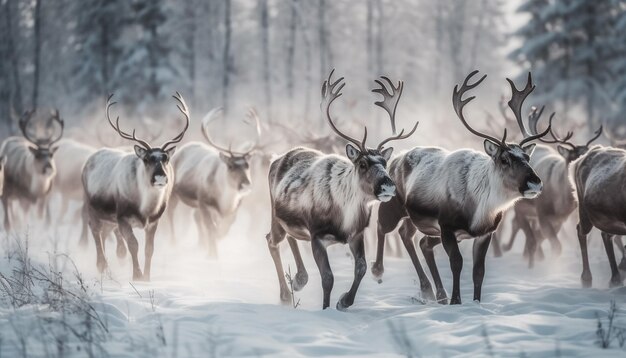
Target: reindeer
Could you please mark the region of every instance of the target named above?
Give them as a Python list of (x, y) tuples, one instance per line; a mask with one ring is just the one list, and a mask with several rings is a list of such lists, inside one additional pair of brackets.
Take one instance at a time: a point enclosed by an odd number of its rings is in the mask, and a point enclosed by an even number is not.
[[(486, 76), (469, 85), (469, 81), (479, 71), (473, 71), (465, 79), (461, 87), (455, 86), (452, 98), (455, 111), (462, 123), (472, 134), (485, 139), (484, 146), (486, 154), (468, 149), (463, 149), (452, 152), (436, 147), (418, 147), (400, 154), (390, 162), (389, 172), (397, 186), (398, 194), (391, 200), (380, 205), (378, 221), (378, 252), (372, 272), (376, 278), (383, 274), (383, 251), (385, 235), (399, 227), (399, 232), (418, 274), (422, 294), (427, 298), (433, 297), (431, 285), (420, 264), (412, 240), (417, 230), (426, 235), (420, 242), (420, 247), (425, 257), (435, 283), (438, 301), (445, 303), (447, 299), (433, 255), (433, 247), (441, 243), (448, 254), (453, 275), (453, 289), (450, 304), (460, 304), (460, 276), (463, 260), (457, 242), (464, 239), (475, 238), (473, 251), (474, 257), (473, 277), (474, 283), (474, 300), (480, 301), (485, 259), (492, 233), (498, 225), (504, 212), (521, 198), (535, 198), (541, 193), (543, 184), (528, 162), (536, 144), (526, 144), (547, 134), (548, 130), (543, 133), (526, 137), (517, 144), (506, 142), (507, 132), (499, 139), (476, 130), (469, 125), (464, 116), (463, 107), (476, 97), (462, 99), (463, 95), (480, 84)], [(529, 73), (527, 86), (520, 92), (510, 79), (512, 97), (508, 103), (520, 127), (524, 128), (520, 115), (523, 101), (534, 89)]]
[(64, 121), (60, 117), (57, 109), (51, 111), (49, 121), (53, 123), (57, 123), (60, 129), (55, 137), (54, 131), (47, 130), (43, 138), (31, 133), (29, 126), (36, 110), (26, 111), (19, 121), (19, 127), (24, 137), (13, 136), (5, 139), (0, 147), (0, 156), (7, 159), (4, 166), (4, 188), (2, 196), (2, 202), (4, 209), (4, 227), (6, 231), (10, 231), (15, 221), (15, 212), (11, 210), (12, 202), (17, 199), (27, 217), (30, 212), (31, 205), (36, 204), (38, 208), (38, 215), (45, 218), (46, 224), (49, 224), (50, 215), (48, 204), (48, 197), (56, 171), (55, 162), (53, 158), (56, 148), (55, 143), (59, 141), (63, 135)]
[[(568, 168), (571, 163), (589, 150), (591, 143), (598, 139), (602, 132), (601, 126), (589, 141), (581, 145), (575, 145), (570, 140), (574, 133), (570, 131), (563, 139), (550, 128), (551, 140), (540, 138), (542, 142), (549, 144), (557, 144), (558, 154), (548, 146), (538, 145), (530, 161), (531, 165), (545, 184), (542, 195), (535, 200), (521, 200), (515, 205), (511, 234), (508, 244), (503, 247), (506, 252), (511, 249), (516, 234), (520, 229), (524, 232), (526, 239), (526, 247), (524, 253), (529, 259), (529, 267), (533, 266), (535, 253), (543, 240), (547, 238), (551, 243), (554, 252), (559, 255), (561, 251), (561, 245), (557, 235), (565, 222), (576, 208), (576, 201), (573, 194), (574, 188), (570, 186)], [(537, 122), (543, 109), (539, 112), (533, 107), (529, 119), (529, 127), (533, 135), (537, 133)], [(550, 126), (552, 126), (554, 112), (550, 118)], [(530, 225), (531, 220), (535, 222), (536, 226)]]
[[(136, 137), (134, 129), (131, 135), (119, 128), (119, 115), (114, 123), (109, 116), (110, 108), (116, 103), (112, 101), (113, 95), (109, 96), (106, 107), (106, 117), (109, 123), (122, 138), (136, 142), (133, 154), (119, 150), (105, 148), (99, 150), (89, 157), (83, 168), (82, 179), (85, 195), (84, 215), (88, 218), (88, 222), (94, 238), (97, 252), (97, 268), (101, 273), (107, 268), (107, 262), (104, 255), (104, 240), (112, 230), (118, 239), (118, 258), (125, 253), (124, 244), (121, 239), (126, 241), (132, 258), (133, 268), (133, 280), (150, 280), (151, 261), (154, 248), (154, 239), (159, 219), (164, 212), (173, 187), (173, 169), (169, 162), (174, 153), (176, 147), (169, 147), (182, 140), (189, 126), (190, 121), (188, 108), (182, 96), (177, 92), (174, 98), (177, 102), (177, 107), (185, 119), (185, 125), (180, 133), (160, 147), (153, 147), (147, 142)], [(138, 251), (138, 243), (133, 231), (133, 227), (143, 228), (146, 234), (145, 253), (145, 262), (143, 274), (139, 266), (137, 255)]]
[[(367, 127), (361, 142), (337, 129), (330, 112), (331, 104), (342, 95), (341, 91), (345, 84), (342, 77), (332, 81), (333, 69), (322, 85), (322, 110), (331, 129), (340, 137), (347, 141), (346, 150), (347, 159), (338, 155), (322, 153), (316, 150), (301, 147), (290, 150), (272, 162), (269, 173), (269, 185), (272, 211), (270, 232), (266, 237), (269, 250), (275, 265), (280, 286), (280, 297), (283, 302), (290, 300), (290, 294), (285, 278), (278, 246), (286, 237), (296, 261), (297, 269), (292, 288), (297, 291), (303, 288), (309, 279), (295, 239), (310, 241), (314, 258), (321, 275), (323, 292), (323, 309), (329, 307), (334, 278), (326, 250), (327, 246), (338, 243), (348, 244), (355, 260), (354, 269), (354, 279), (350, 290), (342, 295), (336, 308), (342, 310), (352, 305), (361, 280), (365, 274), (367, 265), (364, 252), (363, 233), (368, 224), (372, 203), (390, 201), (395, 196), (395, 186), (386, 169), (387, 162), (391, 156), (393, 148), (385, 148), (386, 143), (407, 138), (416, 131), (418, 123), (405, 135), (403, 131), (382, 141), (375, 149), (366, 147)], [(389, 92), (383, 84), (376, 80), (381, 87), (373, 90), (383, 95), (384, 99), (376, 104), (388, 111), (391, 121), (395, 124), (395, 109), (403, 89), (402, 81), (398, 89), (394, 88)], [(390, 84), (389, 78), (381, 77)]]
[(212, 139), (208, 126), (223, 109), (217, 108), (208, 113), (202, 121), (202, 132), (209, 145), (199, 142), (190, 142), (179, 149), (172, 159), (172, 164), (176, 174), (170, 206), (168, 210), (168, 215), (173, 238), (174, 236), (174, 213), (179, 201), (195, 209), (194, 216), (202, 244), (207, 247), (211, 256), (217, 257), (217, 241), (226, 235), (234, 220), (242, 199), (250, 193), (251, 180), (250, 175), (250, 160), (252, 155), (259, 147), (261, 132), (260, 122), (255, 109), (250, 109), (248, 113), (249, 120), (254, 121), (256, 130), (256, 142), (251, 148), (242, 152), (234, 151), (219, 145)]
[[(604, 126), (604, 130), (603, 132), (605, 136), (609, 141), (611, 146), (621, 149), (626, 149), (626, 139), (624, 139), (626, 136), (626, 125), (623, 124), (615, 126), (616, 122), (610, 126)], [(623, 242), (621, 235), (614, 235), (614, 243), (617, 248), (621, 252), (622, 258), (619, 265), (620, 270), (626, 273), (626, 247)], [(605, 128), (610, 127), (609, 131)]]
[(579, 221), (577, 227), (577, 233), (582, 255), (583, 267), (581, 278), (583, 287), (592, 287), (592, 277), (589, 267), (587, 247), (587, 236), (594, 226), (600, 230), (612, 273), (609, 285), (613, 287), (623, 285), (622, 280), (616, 260), (612, 240), (615, 235), (626, 235), (626, 220), (622, 214), (626, 209), (626, 198), (623, 189), (626, 184), (626, 178), (623, 174), (626, 169), (626, 151), (622, 149), (597, 145), (589, 149), (587, 153), (583, 155), (570, 165), (570, 177), (578, 202)]

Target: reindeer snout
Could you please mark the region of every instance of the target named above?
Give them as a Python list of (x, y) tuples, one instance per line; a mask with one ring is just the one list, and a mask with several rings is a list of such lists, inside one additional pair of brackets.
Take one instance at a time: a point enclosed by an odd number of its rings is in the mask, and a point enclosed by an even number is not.
[(525, 182), (524, 187), (520, 191), (524, 198), (528, 198), (530, 199), (535, 198), (541, 193), (543, 188), (543, 184), (539, 177), (533, 175), (528, 178)]
[(167, 176), (163, 175), (155, 175), (153, 178), (153, 185), (156, 186), (164, 186), (168, 183), (168, 179)]
[(379, 201), (386, 202), (390, 200), (395, 196), (396, 192), (396, 187), (394, 183), (388, 178), (386, 178), (379, 186), (376, 195)]

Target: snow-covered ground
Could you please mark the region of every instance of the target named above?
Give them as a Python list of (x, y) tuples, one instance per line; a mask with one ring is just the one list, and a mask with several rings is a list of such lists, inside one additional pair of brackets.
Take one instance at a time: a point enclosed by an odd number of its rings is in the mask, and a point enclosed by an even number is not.
[[(157, 240), (151, 282), (130, 284), (131, 270), (130, 259), (118, 262), (113, 241), (106, 248), (111, 269), (110, 277), (102, 279), (97, 273), (93, 243), (85, 252), (76, 247), (75, 228), (72, 232), (62, 229), (54, 233), (33, 233), (29, 240), (29, 250), (34, 263), (46, 263), (56, 241), (57, 251), (67, 251), (87, 283), (93, 308), (108, 330), (90, 347), (72, 337), (62, 350), (69, 356), (153, 357), (276, 356), (286, 357), (309, 356), (439, 356), (537, 356), (541, 357), (606, 356), (625, 357), (626, 350), (615, 341), (604, 351), (595, 342), (599, 316), (605, 325), (610, 301), (615, 300), (618, 306), (626, 311), (626, 292), (624, 288), (608, 289), (609, 267), (599, 237), (589, 240), (594, 289), (582, 289), (580, 283), (581, 264), (577, 240), (570, 231), (562, 257), (539, 262), (536, 268), (529, 270), (520, 255), (522, 240), (518, 240), (513, 251), (500, 258), (488, 257), (482, 303), (472, 302), (471, 259), (471, 242), (462, 243), (465, 261), (462, 279), (462, 306), (444, 306), (433, 302), (421, 303), (416, 297), (419, 291), (412, 265), (407, 258), (387, 258), (382, 285), (377, 283), (368, 274), (362, 283), (354, 305), (346, 312), (337, 311), (333, 306), (352, 281), (352, 260), (346, 247), (334, 246), (328, 250), (336, 279), (330, 309), (321, 311), (322, 292), (318, 271), (305, 243), (301, 243), (310, 278), (307, 286), (295, 296), (301, 301), (298, 308), (280, 304), (275, 270), (264, 240), (267, 213), (261, 212), (254, 216), (239, 219), (229, 238), (220, 242), (220, 260), (210, 261), (198, 247), (194, 229), (189, 229), (173, 247), (163, 234)], [(0, 309), (0, 357), (16, 357), (24, 354), (24, 346), (28, 356), (57, 356), (58, 346), (54, 341), (63, 327), (53, 327), (44, 319), (51, 315), (49, 307), (38, 304), (13, 308), (4, 301)], [(438, 247), (439, 266), (447, 289), (451, 288), (451, 275), (444, 251)], [(3, 241), (0, 271), (7, 276), (16, 258), (7, 259), (10, 238)], [(293, 259), (285, 241), (282, 261), (295, 272)], [(626, 328), (625, 311), (617, 313), (616, 324)]]

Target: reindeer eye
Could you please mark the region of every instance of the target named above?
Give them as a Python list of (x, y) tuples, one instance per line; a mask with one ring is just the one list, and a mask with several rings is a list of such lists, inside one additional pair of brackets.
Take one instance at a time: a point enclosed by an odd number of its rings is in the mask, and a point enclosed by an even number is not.
[(366, 164), (364, 161), (360, 161), (362, 162), (359, 162), (359, 167), (361, 170), (365, 170), (367, 165)]
[(500, 160), (502, 164), (508, 166), (508, 164), (509, 164), (507, 159), (505, 157), (501, 157)]

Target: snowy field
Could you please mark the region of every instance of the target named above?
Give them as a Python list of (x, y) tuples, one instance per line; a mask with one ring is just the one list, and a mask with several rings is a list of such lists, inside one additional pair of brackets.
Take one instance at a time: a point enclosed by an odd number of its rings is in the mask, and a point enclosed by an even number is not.
[[(0, 357), (108, 356), (113, 357), (218, 357), (378, 356), (447, 357), (455, 356), (538, 357), (606, 356), (625, 357), (626, 351), (615, 339), (608, 349), (600, 349), (596, 334), (599, 317), (606, 329), (610, 300), (615, 300), (619, 309), (614, 324), (626, 328), (626, 288), (608, 289), (609, 269), (601, 242), (594, 234), (589, 242), (593, 277), (593, 289), (582, 289), (579, 280), (581, 268), (577, 239), (570, 231), (561, 259), (545, 259), (532, 270), (528, 269), (520, 254), (522, 242), (519, 238), (513, 251), (500, 258), (488, 257), (482, 303), (472, 302), (471, 259), (471, 242), (462, 243), (465, 261), (462, 279), (462, 306), (446, 306), (419, 300), (415, 273), (408, 258), (387, 258), (385, 275), (382, 284), (375, 283), (369, 272), (363, 281), (354, 305), (344, 313), (333, 308), (340, 295), (348, 289), (352, 279), (352, 260), (346, 247), (334, 246), (328, 250), (336, 279), (329, 310), (321, 311), (322, 291), (317, 267), (302, 242), (310, 278), (308, 285), (295, 295), (300, 304), (296, 309), (279, 301), (277, 277), (264, 239), (267, 212), (260, 212), (253, 225), (249, 217), (239, 218), (228, 239), (220, 243), (220, 259), (212, 262), (198, 249), (195, 230), (182, 231), (177, 245), (172, 246), (162, 230), (157, 240), (151, 283), (131, 283), (130, 257), (120, 262), (115, 255), (115, 244), (110, 240), (106, 249), (111, 272), (102, 278), (97, 274), (93, 242), (85, 252), (76, 247), (76, 230), (59, 229), (56, 233), (32, 231), (28, 247), (33, 267), (50, 263), (51, 252), (67, 252), (84, 278), (89, 316), (79, 309), (55, 309), (55, 297), (14, 307), (3, 296), (0, 311)], [(16, 237), (3, 237), (0, 270), (7, 278), (18, 264), (15, 254)], [(452, 280), (445, 253), (439, 246), (437, 253), (445, 287), (450, 291)], [(67, 289), (81, 293), (69, 264), (63, 271)], [(295, 272), (295, 264), (285, 241), (282, 261)], [(34, 295), (45, 285), (35, 281)], [(66, 262), (65, 256), (57, 256), (56, 262)]]

